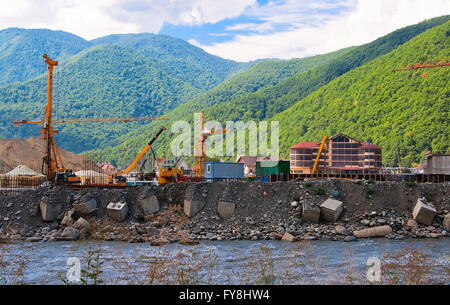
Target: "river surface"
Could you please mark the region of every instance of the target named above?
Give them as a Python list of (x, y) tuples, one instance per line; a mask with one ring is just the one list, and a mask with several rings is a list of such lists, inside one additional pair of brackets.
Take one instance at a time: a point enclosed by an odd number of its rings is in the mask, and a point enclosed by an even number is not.
[(62, 284), (71, 266), (67, 264), (70, 257), (79, 258), (81, 269), (87, 269), (88, 253), (100, 249), (101, 273), (98, 277), (108, 284), (275, 284), (336, 284), (367, 283), (368, 259), (373, 256), (381, 260), (381, 265), (391, 262), (396, 259), (385, 257), (390, 253), (403, 253), (403, 260), (413, 259), (423, 261), (414, 257), (419, 251), (427, 256), (432, 268), (426, 273), (437, 284), (450, 284), (450, 238), (438, 239), (415, 239), (398, 241), (383, 239), (361, 240), (355, 242), (315, 241), (292, 243), (280, 241), (207, 241), (195, 246), (184, 246), (177, 244), (171, 244), (161, 247), (153, 247), (146, 243), (106, 242), (67, 242), (45, 243), (27, 243), (0, 245), (0, 258), (3, 257), (3, 266), (0, 277), (3, 283), (10, 283), (20, 265), (24, 267), (23, 282), (27, 284)]

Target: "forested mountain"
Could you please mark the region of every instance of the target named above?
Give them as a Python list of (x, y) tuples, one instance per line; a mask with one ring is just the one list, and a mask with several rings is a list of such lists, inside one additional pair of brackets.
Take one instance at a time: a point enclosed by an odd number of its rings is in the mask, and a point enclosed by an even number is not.
[(91, 43), (75, 35), (61, 31), (54, 31), (43, 29), (31, 29), (9, 28), (0, 31), (0, 87), (7, 84), (26, 80), (39, 75), (45, 72), (46, 68), (41, 59), (43, 54), (48, 52), (53, 59), (63, 61), (71, 56), (91, 46)]
[[(263, 71), (274, 62), (266, 62), (258, 65), (242, 74), (236, 76), (213, 89), (176, 108), (168, 114), (172, 121), (183, 119), (192, 122), (193, 113), (200, 111), (204, 113), (208, 119), (224, 122), (228, 120), (256, 120), (267, 119), (290, 107), (316, 90), (349, 71), (395, 49), (415, 36), (429, 29), (442, 24), (449, 20), (449, 16), (444, 16), (422, 22), (396, 31), (365, 45), (340, 51), (313, 66), (306, 67), (306, 71), (297, 70), (295, 76), (287, 75), (282, 76), (278, 75), (273, 79), (266, 79), (263, 86), (257, 86), (263, 78), (252, 79), (264, 75)], [(161, 122), (153, 122), (119, 138), (112, 147), (105, 148), (102, 152), (103, 156), (119, 161), (119, 164), (128, 162), (130, 156), (123, 152), (126, 147), (139, 147), (144, 145), (147, 139), (158, 130)], [(294, 128), (290, 126), (285, 128), (280, 139), (282, 146), (283, 157), (288, 157), (288, 147), (303, 139), (310, 138), (304, 135), (312, 123), (305, 123)], [(159, 155), (170, 155), (170, 143), (174, 136), (167, 133), (158, 140), (157, 146)], [(420, 153), (414, 153), (414, 158), (406, 157), (408, 153), (404, 150), (399, 153), (408, 160), (419, 160)], [(392, 156), (388, 152), (384, 159), (387, 163), (392, 162)], [(320, 141), (322, 133), (309, 140)], [(407, 63), (415, 63), (415, 58), (408, 59), (405, 53)], [(301, 111), (296, 115), (301, 116)], [(169, 127), (173, 122), (168, 122)], [(339, 121), (338, 116), (334, 120)], [(290, 123), (295, 125), (296, 121)]]
[(290, 146), (300, 141), (319, 141), (323, 135), (332, 135), (343, 133), (360, 140), (368, 140), (381, 146), (383, 150), (383, 163), (390, 166), (397, 165), (397, 148), (401, 159), (400, 165), (405, 166), (421, 162), (424, 154), (428, 149), (449, 151), (450, 135), (450, 67), (402, 71), (394, 71), (400, 67), (417, 63), (450, 58), (450, 20), (444, 24), (433, 28), (419, 35), (395, 50), (345, 74), (319, 89), (287, 110), (276, 115), (272, 119), (280, 122), (280, 148), (283, 156), (287, 156)]
[[(12, 83), (0, 87), (0, 137), (27, 137), (38, 134), (38, 126), (22, 126), (18, 128), (12, 128), (12, 120), (41, 118), (46, 97), (47, 83), (46, 65), (42, 60), (42, 53), (47, 53), (51, 58), (60, 61), (54, 72), (54, 116), (61, 118), (107, 117), (159, 115), (191, 99), (196, 95), (218, 84), (238, 71), (251, 67), (257, 62), (240, 63), (213, 56), (184, 41), (166, 36), (147, 34), (112, 35), (89, 42), (74, 35), (61, 31), (39, 30), (27, 30), (14, 28), (1, 31), (0, 50), (5, 50), (0, 55), (0, 76)], [(62, 147), (75, 152), (98, 148), (123, 134), (138, 127), (144, 123), (103, 123), (101, 124), (70, 124), (59, 126), (60, 134), (58, 141)]]
[(163, 71), (179, 79), (187, 82), (200, 89), (205, 90), (211, 89), (240, 69), (244, 66), (250, 66), (253, 64), (240, 63), (225, 59), (209, 54), (185, 41), (164, 35), (158, 35), (147, 33), (141, 34), (116, 34), (107, 36), (90, 41), (95, 44), (100, 44), (117, 45), (132, 48), (148, 56), (159, 63)]
[[(140, 147), (148, 139), (160, 129), (161, 124), (165, 124), (170, 127), (176, 120), (186, 120), (192, 122), (193, 118), (193, 113), (212, 105), (220, 105), (232, 100), (242, 97), (266, 87), (270, 87), (291, 76), (324, 64), (352, 49), (353, 48), (346, 48), (332, 53), (299, 59), (285, 60), (271, 60), (258, 63), (256, 66), (249, 70), (234, 76), (230, 79), (222, 83), (213, 89), (201, 94), (166, 114), (170, 118), (170, 122), (153, 122), (134, 130), (127, 134), (112, 141), (112, 147), (97, 152), (120, 163), (127, 163), (131, 156), (128, 149), (130, 147)], [(165, 155), (170, 155), (170, 142), (172, 138), (169, 131), (158, 138), (158, 146)], [(206, 119), (215, 119), (213, 116), (209, 117)], [(245, 107), (244, 103), (238, 107)]]

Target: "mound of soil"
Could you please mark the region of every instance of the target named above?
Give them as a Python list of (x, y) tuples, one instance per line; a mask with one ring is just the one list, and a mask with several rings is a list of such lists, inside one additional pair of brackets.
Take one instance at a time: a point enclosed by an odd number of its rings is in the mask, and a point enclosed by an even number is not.
[[(0, 174), (3, 174), (13, 169), (19, 165), (24, 165), (41, 174), (42, 166), (42, 161), (45, 151), (45, 141), (31, 136), (29, 139), (0, 139)], [(89, 161), (83, 156), (58, 148), (65, 167), (74, 171), (86, 169)]]

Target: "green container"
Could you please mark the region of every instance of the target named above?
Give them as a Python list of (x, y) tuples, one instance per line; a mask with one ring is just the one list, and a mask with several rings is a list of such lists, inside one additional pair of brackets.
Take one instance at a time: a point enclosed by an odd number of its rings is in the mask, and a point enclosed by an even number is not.
[(257, 161), (256, 164), (256, 176), (259, 177), (267, 177), (271, 175), (282, 174), (280, 173), (289, 174), (290, 172), (290, 161), (286, 161), (280, 160), (282, 161)]

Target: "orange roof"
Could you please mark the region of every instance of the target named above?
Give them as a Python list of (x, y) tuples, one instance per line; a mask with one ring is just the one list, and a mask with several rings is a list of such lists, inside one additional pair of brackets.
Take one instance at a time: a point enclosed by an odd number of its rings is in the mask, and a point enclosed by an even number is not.
[(312, 148), (320, 146), (321, 142), (301, 142), (295, 145), (290, 147), (291, 149), (298, 148)]

